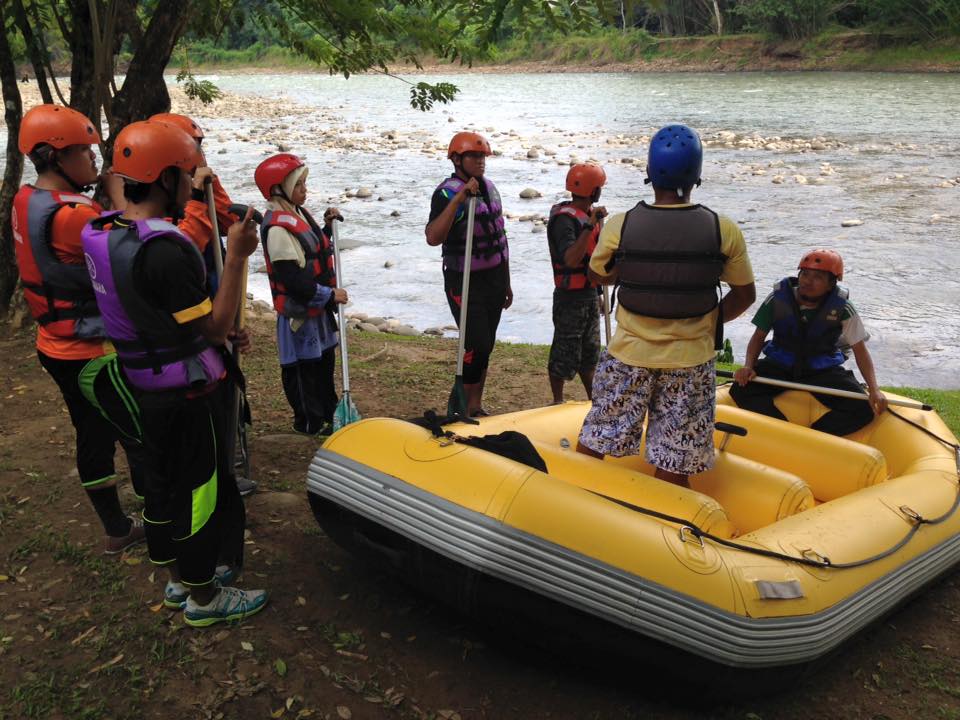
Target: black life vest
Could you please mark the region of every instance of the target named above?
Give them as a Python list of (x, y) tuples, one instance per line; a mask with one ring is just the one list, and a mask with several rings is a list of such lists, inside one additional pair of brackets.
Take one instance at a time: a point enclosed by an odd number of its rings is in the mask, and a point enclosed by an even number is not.
[(701, 317), (711, 312), (719, 304), (719, 281), (727, 257), (720, 252), (721, 234), (718, 214), (699, 204), (681, 208), (662, 208), (641, 202), (627, 213), (623, 223), (619, 248), (613, 258), (618, 271), (617, 294), (620, 303), (626, 310), (642, 316), (667, 319), (680, 319)]

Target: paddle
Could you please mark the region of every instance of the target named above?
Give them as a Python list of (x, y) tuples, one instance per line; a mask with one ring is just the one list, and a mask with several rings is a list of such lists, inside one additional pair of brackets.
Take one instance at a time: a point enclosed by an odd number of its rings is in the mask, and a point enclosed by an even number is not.
[(474, 222), (477, 196), (471, 196), (468, 205), (468, 210), (464, 256), (460, 314), (458, 333), (458, 344), (457, 367), (455, 381), (448, 400), (447, 413), (449, 417), (458, 416), (466, 420), (469, 416), (467, 404), (466, 393), (463, 381), (463, 371), (466, 331), (470, 276), (474, 231)]
[[(869, 401), (869, 395), (854, 392), (775, 379), (756, 376), (749, 382), (755, 382), (790, 389), (865, 401)], [(892, 405), (927, 411), (933, 410), (932, 406), (911, 400), (903, 400), (891, 398), (887, 398), (887, 404)], [(734, 372), (722, 370), (716, 370), (717, 377), (734, 378)]]
[(603, 310), (605, 329), (605, 346), (609, 349), (611, 338), (610, 298), (608, 286), (602, 285), (602, 292)]
[[(256, 483), (250, 479), (250, 471), (246, 433), (243, 392), (239, 386), (235, 385), (234, 398), (230, 405), (227, 427), (232, 429), (225, 444), (226, 456), (232, 459), (235, 467), (240, 466), (241, 472), (236, 474), (236, 481), (240, 495), (248, 495), (256, 489)], [(223, 259), (212, 178), (208, 177), (204, 180), (208, 215), (212, 227), (211, 236), (212, 248), (215, 270), (220, 283), (223, 275)], [(246, 301), (247, 264), (245, 259), (243, 269), (240, 304), (234, 325), (235, 329), (241, 329)], [(239, 354), (228, 340), (225, 345), (239, 367)], [(241, 455), (240, 462), (235, 462), (238, 446)], [(241, 218), (247, 213), (244, 206)], [(231, 213), (236, 206), (231, 206)], [(262, 216), (258, 219), (262, 222)]]
[[(342, 377), (342, 395), (335, 409), (333, 420), (333, 428), (334, 432), (349, 424), (361, 420), (361, 415), (351, 399), (348, 364), (347, 331), (343, 303), (337, 303), (337, 310), (340, 329), (340, 346)], [(332, 239), (334, 250), (335, 273), (338, 287), (344, 287), (339, 246), (339, 223), (343, 221), (343, 217), (338, 215), (331, 220), (332, 232)]]

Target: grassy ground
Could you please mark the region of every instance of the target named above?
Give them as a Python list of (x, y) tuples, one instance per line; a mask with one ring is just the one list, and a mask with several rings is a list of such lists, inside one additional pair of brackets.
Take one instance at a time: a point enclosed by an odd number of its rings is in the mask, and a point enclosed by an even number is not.
[[(143, 547), (114, 560), (103, 556), (97, 522), (78, 485), (73, 460), (73, 432), (56, 388), (37, 363), (30, 330), (0, 343), (0, 720), (31, 718), (383, 718), (445, 720), (491, 718), (609, 718), (754, 720), (832, 718), (960, 718), (960, 578), (953, 573), (892, 616), (864, 632), (816, 675), (775, 697), (705, 707), (689, 699), (638, 689), (631, 681), (611, 681), (477, 625), (411, 591), (382, 568), (362, 564), (330, 542), (315, 524), (304, 498), (304, 473), (318, 441), (289, 433), (290, 413), (281, 391), (269, 318), (253, 320), (255, 350), (245, 361), (255, 422), (250, 439), (254, 475), (261, 489), (248, 500), (247, 566), (242, 586), (270, 588), (272, 602), (262, 614), (238, 626), (194, 632), (159, 604), (164, 577), (150, 566)], [(454, 341), (354, 333), (351, 338), (353, 395), (364, 416), (411, 417), (444, 405), (452, 382)], [(497, 413), (545, 404), (550, 398), (545, 372), (547, 347), (503, 344), (495, 354), (486, 406)], [(901, 390), (936, 406), (954, 431), (960, 431), (960, 391)], [(131, 508), (136, 507), (125, 481), (121, 493)], [(582, 389), (571, 385), (570, 397), (583, 398)]]

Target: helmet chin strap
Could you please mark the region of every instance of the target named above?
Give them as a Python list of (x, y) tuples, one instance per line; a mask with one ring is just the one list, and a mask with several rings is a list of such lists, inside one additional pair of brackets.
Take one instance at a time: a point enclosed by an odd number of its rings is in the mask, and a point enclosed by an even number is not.
[(82, 185), (78, 183), (66, 173), (60, 165), (56, 152), (53, 157), (52, 168), (56, 174), (66, 181), (75, 192), (81, 193), (85, 193), (89, 192), (93, 189), (93, 185)]

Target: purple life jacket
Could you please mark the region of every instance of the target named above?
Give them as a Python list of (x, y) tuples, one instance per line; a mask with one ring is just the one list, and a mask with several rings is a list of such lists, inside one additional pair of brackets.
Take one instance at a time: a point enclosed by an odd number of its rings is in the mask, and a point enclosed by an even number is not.
[[(509, 259), (509, 253), (502, 210), (502, 204), (500, 195), (494, 184), (485, 178), (480, 178), (486, 190), (478, 195), (474, 223), (474, 233), (471, 264), (471, 272), (490, 269), (498, 266)], [(443, 242), (442, 249), (444, 269), (463, 273), (466, 235), (466, 222), (461, 223), (455, 222), (448, 238)], [(450, 200), (464, 187), (465, 181), (454, 175), (445, 179), (437, 188)], [(465, 202), (458, 208), (457, 216), (466, 219), (467, 207)]]
[(131, 384), (144, 391), (161, 391), (202, 387), (218, 381), (224, 375), (225, 367), (221, 354), (198, 333), (190, 333), (168, 312), (154, 306), (139, 293), (133, 282), (133, 270), (137, 255), (145, 244), (158, 237), (176, 240), (189, 251), (205, 275), (203, 259), (193, 242), (167, 221), (157, 218), (134, 222), (130, 227), (109, 227), (121, 212), (105, 213), (85, 227), (81, 236), (88, 271), (108, 337), (116, 348), (118, 357)]

